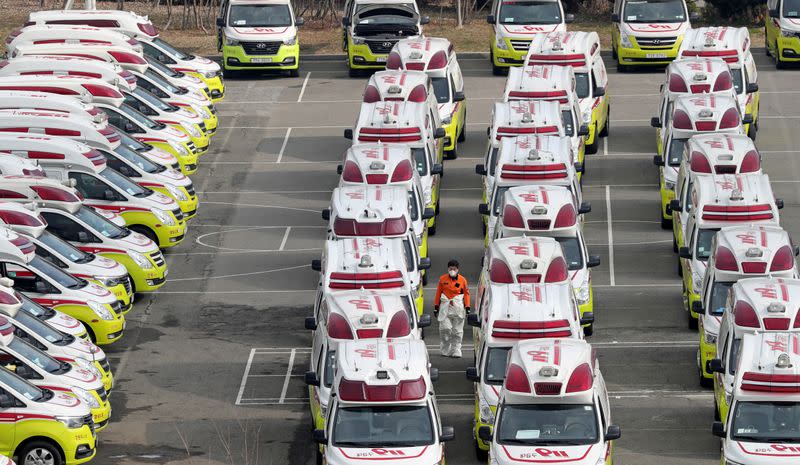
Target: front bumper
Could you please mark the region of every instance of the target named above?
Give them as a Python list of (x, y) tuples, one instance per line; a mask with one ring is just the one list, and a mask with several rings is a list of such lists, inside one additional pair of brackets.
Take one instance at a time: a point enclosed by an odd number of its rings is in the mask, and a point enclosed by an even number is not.
[(200, 73), (196, 72), (187, 73), (187, 74), (201, 79), (208, 88), (210, 92), (209, 97), (215, 104), (224, 98), (225, 86), (222, 77), (218, 75), (214, 77), (210, 78), (205, 77)]
[(273, 55), (255, 56), (247, 55), (241, 45), (230, 46), (226, 44), (223, 48), (223, 65), (226, 70), (270, 69), (286, 69), (288, 70), (299, 69), (299, 42), (292, 45), (281, 45), (277, 53)]
[(151, 263), (151, 268), (145, 269), (136, 264), (130, 256), (126, 254), (106, 253), (101, 254), (115, 260), (125, 266), (135, 287), (136, 292), (144, 292), (153, 291), (163, 286), (166, 279), (167, 269), (166, 261), (159, 266), (153, 261), (151, 256), (148, 258)]
[(91, 430), (88, 425), (84, 425), (83, 427), (76, 429), (65, 430), (69, 433), (56, 435), (57, 442), (64, 452), (66, 465), (76, 465), (88, 462), (94, 458), (96, 454), (96, 435)]
[(175, 149), (169, 143), (149, 142), (150, 144), (175, 156), (181, 167), (181, 172), (185, 175), (193, 174), (197, 171), (198, 157), (198, 153), (194, 153), (184, 146), (184, 154)]
[[(579, 304), (579, 310), (581, 318), (594, 314), (593, 309), (593, 288), (590, 284), (589, 289), (589, 298), (587, 302), (583, 304)], [(585, 328), (591, 325), (584, 325)]]
[(779, 36), (777, 39), (777, 44), (778, 52), (782, 61), (791, 62), (796, 62), (800, 61), (800, 38)]
[(505, 37), (506, 50), (498, 48), (496, 42), (493, 41), (491, 48), (493, 65), (497, 67), (503, 67), (520, 66), (524, 64), (524, 60), (527, 54), (527, 50), (515, 50), (512, 46), (509, 39)]
[(107, 400), (103, 402), (95, 395), (96, 400), (100, 401), (100, 407), (91, 409), (93, 420), (95, 424), (95, 431), (97, 432), (101, 431), (107, 427), (110, 418), (111, 412), (111, 406), (109, 401)]
[(379, 54), (373, 53), (367, 44), (354, 44), (351, 39), (348, 39), (348, 64), (351, 69), (384, 69), (386, 65), (386, 60), (389, 54)]
[[(122, 337), (125, 325), (125, 321), (124, 316), (119, 315), (113, 320), (104, 320), (96, 316), (92, 311), (93, 319), (83, 322), (86, 326), (90, 327), (95, 336), (95, 343), (100, 346), (110, 344), (118, 340)], [(88, 312), (92, 310), (87, 308)]]
[(713, 379), (714, 375), (706, 371), (706, 362), (715, 358), (716, 356), (716, 345), (706, 343), (705, 338), (705, 334), (701, 327), (699, 334), (699, 340), (700, 368), (703, 378), (709, 379)]
[(643, 65), (660, 66), (667, 65), (676, 59), (683, 37), (679, 37), (675, 44), (671, 47), (656, 47), (644, 49), (639, 48), (634, 37), (629, 36), (633, 47), (631, 48), (624, 48), (619, 42), (617, 50), (618, 62), (623, 65)]
[(670, 202), (675, 198), (675, 194), (674, 190), (669, 189), (665, 186), (663, 178), (660, 183), (660, 187), (661, 207), (662, 218), (666, 220), (672, 220), (672, 213), (669, 207)]

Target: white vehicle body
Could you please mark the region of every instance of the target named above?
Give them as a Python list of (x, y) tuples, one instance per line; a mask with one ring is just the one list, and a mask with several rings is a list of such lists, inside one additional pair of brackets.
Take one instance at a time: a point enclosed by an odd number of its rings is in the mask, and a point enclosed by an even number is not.
[(497, 284), (532, 283), (554, 284), (570, 282), (567, 266), (561, 246), (555, 239), (547, 237), (529, 237), (524, 236), (498, 239), (491, 243), (485, 254), (478, 285), (478, 296), (482, 295), (486, 286)]
[(607, 389), (593, 350), (586, 341), (578, 339), (525, 340), (516, 345), (509, 354), (508, 368), (500, 396), (498, 412), (493, 431), (484, 426), (478, 433), (483, 439), (491, 441), (489, 456), (490, 463), (509, 465), (533, 459), (546, 464), (566, 460), (572, 463), (586, 465), (605, 463), (611, 452), (611, 441), (620, 438), (620, 428), (612, 424)]
[(80, 76), (98, 79), (117, 87), (122, 91), (131, 91), (136, 88), (136, 77), (118, 64), (77, 56), (43, 55), (31, 55), (18, 57), (10, 61), (0, 62), (0, 76), (25, 75), (55, 75)]
[[(439, 376), (430, 366), (425, 343), (421, 341), (373, 339), (347, 342), (341, 345), (337, 357), (335, 378), (333, 383), (334, 397), (321, 435), (317, 436), (321, 445), (324, 463), (335, 464), (358, 464), (366, 461), (385, 461), (389, 453), (393, 463), (406, 465), (439, 462), (445, 453), (442, 443), (453, 438), (453, 429), (441, 425), (432, 382)], [(386, 442), (377, 446), (368, 442), (373, 433), (380, 431)], [(367, 414), (366, 419), (362, 416), (365, 410)], [(376, 423), (378, 412), (381, 419)]]
[(78, 44), (29, 45), (19, 46), (11, 58), (30, 56), (54, 56), (79, 57), (115, 64), (129, 71), (145, 72), (149, 66), (141, 53), (128, 46), (100, 45), (78, 43)]
[[(512, 2), (501, 0), (493, 0), (489, 16), (487, 18), (488, 22), (493, 25), (495, 47), (502, 50), (506, 50), (510, 48), (516, 52), (525, 53), (537, 34), (552, 32), (561, 32), (566, 31), (566, 24), (574, 19), (571, 14), (566, 14), (561, 0), (530, 1)], [(521, 64), (517, 60), (505, 58), (506, 62), (510, 64)]]
[(28, 160), (23, 160), (16, 156), (8, 153), (4, 153), (0, 149), (0, 175), (5, 176), (29, 176), (44, 177), (46, 176), (43, 170), (36, 162)]
[(151, 69), (143, 73), (135, 72), (133, 73), (137, 80), (137, 85), (147, 90), (166, 102), (175, 105), (182, 107), (189, 107), (205, 119), (209, 118), (217, 112), (213, 103), (207, 98), (203, 92), (195, 90), (190, 90), (184, 87), (176, 86)]
[[(23, 312), (67, 335), (83, 340), (88, 340), (89, 338), (87, 331), (83, 324), (78, 320), (64, 313), (54, 309), (40, 305), (33, 300), (14, 290), (15, 298), (22, 303), (20, 312)], [(13, 285), (13, 279), (11, 283), (7, 283)]]
[[(130, 93), (125, 93), (125, 104), (154, 121), (167, 125), (171, 128), (187, 133), (192, 137), (200, 138), (204, 136), (207, 132), (204, 119), (190, 108), (173, 105), (166, 103), (145, 89), (137, 89)], [(202, 147), (201, 150), (207, 149), (207, 147)]]
[(422, 103), (426, 105), (430, 113), (437, 116), (435, 127), (441, 127), (439, 116), (437, 99), (434, 93), (431, 78), (423, 71), (403, 71), (387, 70), (374, 73), (368, 80), (363, 96), (363, 103), (370, 103), (396, 101)]
[(329, 215), (329, 238), (369, 236), (394, 237), (403, 237), (410, 229), (418, 239), (424, 231), (425, 224), (421, 219), (421, 214), (415, 221), (411, 216), (411, 207), (407, 190), (399, 186), (365, 185), (367, 186), (347, 186), (334, 189), (331, 202), (331, 209), (323, 211), (323, 219)]
[[(613, 20), (615, 29), (619, 36), (619, 46), (629, 49), (637, 47), (644, 52), (643, 56), (624, 57), (622, 61), (632, 64), (663, 63), (674, 59), (674, 49), (677, 44), (685, 42), (685, 35), (691, 27), (686, 0), (675, 0), (668, 2), (661, 0), (615, 0), (613, 10)], [(666, 3), (676, 4), (673, 12), (658, 6)], [(669, 57), (671, 49), (673, 55)]]
[(33, 26), (25, 27), (10, 34), (6, 40), (6, 51), (9, 56), (14, 56), (16, 49), (21, 46), (40, 45), (79, 44), (87, 44), (103, 46), (129, 47), (139, 53), (143, 52), (141, 44), (137, 40), (122, 33), (111, 30), (86, 26), (58, 25), (46, 25), (44, 26)]
[(89, 103), (85, 103), (71, 96), (32, 91), (0, 91), (0, 109), (34, 109), (72, 113), (83, 116), (99, 123), (103, 123), (107, 121), (106, 115), (97, 107)]
[(71, 96), (85, 103), (100, 104), (106, 104), (117, 107), (122, 104), (124, 97), (117, 87), (99, 79), (89, 77), (72, 75), (40, 75), (14, 75), (0, 77), (0, 91), (12, 91), (41, 92), (63, 96)]

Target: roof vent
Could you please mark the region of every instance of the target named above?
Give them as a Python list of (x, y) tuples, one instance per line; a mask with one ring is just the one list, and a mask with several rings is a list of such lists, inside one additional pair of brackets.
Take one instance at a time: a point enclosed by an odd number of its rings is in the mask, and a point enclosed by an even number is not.
[(409, 58), (413, 60), (419, 60), (423, 58), (423, 54), (421, 52), (417, 51), (414, 51), (409, 54)]
[(791, 360), (790, 356), (786, 353), (781, 353), (778, 357), (776, 364), (776, 368), (780, 368), (784, 369), (792, 367)]
[(385, 370), (380, 370), (376, 372), (376, 378), (380, 380), (385, 380), (389, 379), (389, 375), (387, 371)]
[(370, 255), (365, 255), (361, 257), (358, 267), (363, 268), (369, 268), (373, 267), (373, 263)]
[(539, 152), (537, 149), (532, 149), (528, 152), (528, 156), (527, 159), (531, 161), (537, 161), (541, 159)]
[(520, 268), (524, 270), (528, 270), (535, 269), (536, 267), (536, 262), (530, 259), (524, 259), (526, 260), (522, 260), (520, 264)]
[(369, 312), (361, 316), (359, 320), (360, 323), (364, 325), (373, 325), (377, 323), (378, 322), (378, 318), (376, 314)]
[(388, 125), (390, 124), (394, 124), (395, 122), (393, 119), (391, 114), (389, 113), (387, 113), (384, 118), (383, 122)]
[(708, 108), (704, 108), (699, 111), (698, 116), (701, 118), (711, 118), (714, 116), (714, 112)]
[(717, 157), (719, 161), (733, 161), (734, 157), (734, 155), (732, 154), (722, 154), (724, 155), (720, 155)]
[(759, 258), (763, 256), (763, 251), (759, 248), (755, 247), (750, 247), (752, 248), (748, 248), (744, 255), (748, 258)]
[(767, 312), (770, 313), (784, 313), (786, 308), (785, 305), (779, 302), (771, 302), (767, 308)]
[(386, 165), (382, 162), (378, 161), (374, 161), (369, 165), (370, 170), (384, 170)]
[(730, 198), (731, 201), (740, 201), (744, 199), (742, 191), (738, 189), (733, 189)]
[(539, 375), (543, 377), (554, 377), (558, 375), (559, 371), (557, 367), (553, 366), (543, 366), (545, 367), (541, 367), (539, 371)]
[(548, 210), (547, 207), (541, 205), (537, 205), (532, 208), (531, 213), (534, 215), (543, 215), (547, 214)]
[(528, 111), (525, 111), (522, 118), (522, 123), (524, 123), (528, 124), (533, 122), (533, 118), (532, 114)]
[(696, 82), (703, 82), (707, 81), (708, 77), (705, 73), (696, 73), (695, 75), (694, 73), (693, 80)]
[(402, 92), (402, 88), (398, 85), (394, 85), (394, 84), (389, 86), (387, 92), (390, 94), (399, 94)]
[(715, 43), (713, 35), (707, 35), (706, 38), (704, 46), (707, 47), (714, 47), (715, 45)]

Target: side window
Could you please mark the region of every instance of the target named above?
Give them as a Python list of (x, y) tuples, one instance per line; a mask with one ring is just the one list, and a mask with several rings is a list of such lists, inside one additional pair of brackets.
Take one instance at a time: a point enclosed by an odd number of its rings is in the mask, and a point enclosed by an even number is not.
[(730, 356), (727, 367), (728, 374), (735, 375), (737, 370), (738, 365), (741, 345), (742, 339), (734, 339), (732, 343), (730, 352)]
[(406, 263), (406, 269), (410, 272), (414, 271), (415, 267), (415, 262), (413, 250), (410, 241), (407, 239), (403, 240), (404, 259)]
[(562, 117), (564, 129), (565, 136), (570, 137), (574, 136), (574, 126), (573, 111), (572, 109), (562, 110)]
[(0, 365), (23, 378), (38, 380), (43, 379), (43, 377), (30, 368), (28, 364), (21, 361), (17, 357), (3, 349), (0, 349)]
[(115, 111), (106, 108), (104, 111), (107, 114), (109, 123), (117, 127), (122, 129), (126, 132), (135, 134), (144, 132), (128, 118)]
[(14, 280), (14, 289), (18, 290), (24, 293), (26, 292), (44, 294), (59, 294), (60, 292), (47, 282), (28, 269), (14, 264), (7, 263), (4, 265), (5, 271), (4, 275)]
[(79, 173), (71, 172), (68, 177), (75, 180), (76, 184), (76, 188), (86, 199), (98, 200), (119, 201), (124, 199), (107, 184), (96, 177), (86, 173)]
[[(57, 213), (46, 212), (42, 212), (42, 216), (44, 217), (48, 224), (47, 230), (68, 241), (76, 241), (85, 242), (80, 239), (86, 239), (86, 242), (101, 242), (97, 237), (81, 225), (70, 218)], [(82, 232), (86, 237), (81, 237)]]
[(336, 351), (328, 350), (325, 355), (324, 360), (324, 371), (323, 384), (327, 387), (331, 387), (333, 383), (335, 374), (336, 358)]
[(148, 116), (156, 116), (159, 114), (147, 105), (141, 102), (136, 98), (131, 95), (126, 95), (125, 98), (124, 103), (144, 114)]
[(36, 255), (48, 261), (54, 265), (60, 268), (66, 268), (66, 264), (51, 253), (43, 247), (36, 247)]
[(106, 164), (113, 169), (126, 176), (132, 178), (138, 178), (142, 175), (124, 162), (112, 156), (106, 156)]
[(725, 341), (720, 359), (723, 367), (724, 369), (727, 365), (729, 350), (730, 334), (729, 334)]

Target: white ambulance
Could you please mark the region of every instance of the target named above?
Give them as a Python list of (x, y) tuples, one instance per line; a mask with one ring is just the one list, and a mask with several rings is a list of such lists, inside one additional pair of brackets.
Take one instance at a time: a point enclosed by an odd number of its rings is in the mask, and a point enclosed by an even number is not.
[(704, 276), (699, 300), (694, 302), (693, 311), (698, 314), (700, 344), (698, 355), (701, 385), (710, 386), (713, 381), (713, 375), (706, 370), (706, 363), (716, 357), (716, 344), (721, 320), (726, 306), (729, 290), (736, 281), (746, 278), (766, 276), (778, 278), (798, 278), (798, 271), (794, 258), (797, 252), (788, 233), (778, 226), (741, 225), (726, 227), (719, 230), (712, 241), (707, 271)]
[[(584, 239), (582, 215), (591, 211), (591, 204), (584, 203), (576, 207), (575, 197), (566, 188), (558, 186), (520, 186), (508, 190), (505, 194), (496, 230), (495, 239), (506, 237), (519, 237), (527, 234), (554, 238), (560, 245), (565, 258), (576, 298), (580, 307), (581, 318), (594, 320), (593, 301), (593, 293), (590, 269), (600, 265), (600, 255), (589, 255)], [(584, 328), (587, 335), (593, 334), (593, 324), (588, 324)]]
[(17, 75), (57, 75), (80, 76), (103, 80), (109, 84), (117, 86), (121, 90), (133, 90), (136, 86), (136, 80), (134, 75), (117, 64), (81, 57), (50, 55), (34, 55), (18, 57), (10, 61), (6, 60), (0, 62), (0, 75), (4, 76)]
[[(14, 291), (15, 298), (23, 304), (19, 310), (47, 324), (63, 334), (82, 340), (88, 340), (89, 338), (86, 328), (80, 321), (62, 312), (40, 305), (31, 299), (16, 291)], [(6, 278), (8, 281), (0, 281), (0, 284), (6, 287), (13, 287), (13, 280)]]
[(337, 356), (332, 398), (324, 428), (315, 430), (313, 436), (316, 443), (322, 446), (322, 462), (332, 464), (361, 464), (367, 462), (383, 463), (387, 461), (398, 463), (432, 464), (442, 461), (445, 453), (443, 443), (455, 439), (454, 428), (441, 425), (432, 382), (438, 378), (438, 372), (430, 366), (426, 347), (423, 341), (371, 339), (348, 342), (341, 345)]
[(386, 69), (424, 71), (430, 76), (437, 102), (439, 115), (446, 133), (446, 139), (444, 150), (451, 158), (456, 158), (458, 144), (466, 140), (466, 102), (464, 82), (462, 73), (453, 44), (445, 38), (421, 37), (404, 38), (397, 42), (387, 58)]
[(758, 124), (760, 96), (758, 82), (758, 70), (751, 49), (751, 40), (749, 31), (747, 27), (706, 27), (688, 30), (679, 52), (679, 58), (696, 57), (709, 57), (723, 60), (729, 65), (733, 79), (734, 88), (741, 114), (749, 120), (745, 124), (746, 134), (755, 140)]
[(593, 154), (597, 152), (600, 138), (608, 136), (610, 119), (610, 99), (607, 94), (608, 76), (601, 54), (600, 39), (596, 32), (571, 31), (563, 33), (538, 34), (532, 43), (525, 60), (525, 65), (550, 65), (570, 67), (574, 70), (576, 85), (575, 89), (579, 100), (582, 124), (588, 125), (589, 133), (586, 137), (586, 153)]
[(6, 53), (12, 57), (18, 47), (29, 45), (51, 45), (55, 48), (59, 44), (90, 44), (94, 45), (128, 47), (138, 52), (142, 52), (142, 46), (137, 40), (122, 33), (111, 30), (86, 26), (58, 25), (42, 25), (25, 27), (11, 33), (6, 39)]
[(365, 185), (367, 186), (347, 186), (334, 189), (331, 201), (331, 207), (322, 211), (322, 219), (329, 222), (328, 237), (351, 237), (366, 236), (403, 237), (408, 230), (413, 232), (422, 257), (427, 257), (427, 220), (434, 216), (434, 211), (430, 209), (421, 210), (414, 200), (409, 198), (407, 189), (397, 186)]
[(736, 355), (736, 373), (733, 385), (730, 413), (720, 421), (713, 423), (712, 434), (722, 438), (721, 457), (725, 464), (762, 465), (785, 465), (796, 464), (800, 458), (800, 432), (797, 425), (800, 412), (800, 335), (785, 333), (763, 333), (759, 334), (745, 334), (741, 343), (741, 352)]
[(525, 340), (516, 345), (509, 354), (508, 366), (499, 401), (499, 406), (493, 428), (485, 426), (478, 429), (479, 438), (490, 444), (489, 463), (500, 465), (511, 465), (526, 461), (541, 463), (567, 462), (584, 465), (608, 464), (612, 458), (613, 441), (620, 438), (621, 430), (612, 421), (607, 389), (593, 349), (586, 341), (578, 339)]
[(475, 416), (473, 422), (473, 434), (478, 455), (484, 455), (490, 446), (478, 438), (477, 432), (480, 427), (493, 425), (502, 383), (505, 377), (508, 354), (514, 345), (521, 340), (551, 338), (583, 338), (583, 334), (579, 312), (569, 284), (512, 284), (488, 286), (480, 297), (475, 313), (469, 315), (467, 322), (478, 330), (473, 330), (473, 340), (475, 347), (475, 366), (466, 369), (467, 379), (475, 383)]
[(431, 315), (425, 315), (418, 319), (413, 303), (409, 300), (407, 292), (389, 289), (371, 290), (362, 289), (319, 292), (314, 315), (306, 319), (305, 324), (306, 329), (312, 330), (312, 349), (311, 372), (305, 376), (309, 385), (312, 415), (316, 426), (321, 428), (324, 423), (331, 400), (332, 381), (335, 375), (334, 365), (340, 344), (352, 339), (393, 339), (421, 339), (423, 328), (431, 325)]
[(92, 103), (96, 105), (102, 103), (117, 107), (122, 104), (124, 97), (116, 85), (110, 84), (100, 79), (74, 75), (9, 75), (0, 77), (0, 91), (13, 91), (42, 92), (67, 96), (71, 96), (85, 103)]
[(732, 399), (735, 378), (739, 371), (739, 358), (742, 354), (742, 338), (747, 334), (779, 332), (797, 334), (800, 329), (800, 280), (794, 279), (762, 277), (741, 279), (731, 286), (721, 322), (717, 342), (717, 358), (707, 362), (706, 370), (714, 375), (715, 410), (718, 414), (717, 418), (727, 418)]
[(406, 188), (413, 209), (421, 210), (431, 210), (435, 215), (427, 221), (428, 235), (434, 235), (436, 231), (435, 220), (438, 206), (433, 202), (432, 193), (426, 191), (417, 170), (413, 165), (410, 151), (407, 147), (400, 144), (359, 144), (350, 148), (345, 154), (345, 160), (343, 165), (339, 165), (337, 170), (340, 175), (339, 187), (366, 185), (398, 186)]
[(28, 91), (12, 91), (0, 90), (0, 109), (32, 109), (62, 112), (84, 116), (98, 123), (102, 123), (107, 121), (107, 116), (97, 107), (90, 103), (85, 103), (80, 100), (68, 95), (61, 95), (42, 92)]
[(141, 53), (136, 51), (129, 46), (124, 46), (89, 44), (80, 43), (74, 44), (62, 44), (25, 45), (17, 47), (11, 58), (30, 56), (52, 55), (57, 56), (90, 58), (99, 61), (117, 64), (128, 71), (146, 72), (148, 65)]
[(767, 174), (742, 174), (740, 175), (694, 175), (691, 193), (691, 211), (682, 234), (685, 238), (684, 246), (679, 249), (679, 273), (683, 278), (683, 287), (684, 307), (688, 314), (689, 327), (696, 328), (697, 316), (693, 309), (694, 302), (699, 300), (703, 279), (707, 266), (707, 260), (712, 250), (711, 245), (715, 234), (723, 227), (739, 224), (779, 225), (779, 210), (783, 205), (783, 200), (775, 199)]
[(700, 18), (696, 12), (689, 14), (686, 0), (615, 0), (611, 18), (613, 24), (612, 33), (612, 55), (617, 64), (618, 70), (624, 72), (635, 65), (664, 66), (677, 58), (679, 48), (690, 25), (690, 20), (695, 21)]
[(676, 97), (666, 119), (653, 118), (651, 125), (661, 129), (664, 138), (658, 141), (659, 151), (653, 162), (659, 169), (659, 179), (661, 198), (661, 225), (663, 229), (671, 228), (672, 214), (669, 204), (675, 197), (675, 188), (677, 180), (677, 172), (683, 157), (686, 141), (693, 135), (704, 133), (731, 134), (744, 134), (741, 115), (734, 96), (709, 94), (707, 95), (688, 95)]

